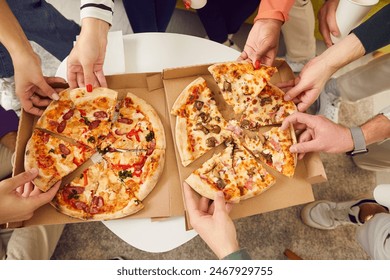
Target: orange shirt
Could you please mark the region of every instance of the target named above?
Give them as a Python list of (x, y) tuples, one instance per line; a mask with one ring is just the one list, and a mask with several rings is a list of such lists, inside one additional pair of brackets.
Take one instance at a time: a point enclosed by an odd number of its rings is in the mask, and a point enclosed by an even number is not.
[(255, 21), (259, 19), (276, 19), (284, 22), (288, 20), (288, 14), (295, 1), (296, 0), (261, 0), (257, 16), (254, 20)]

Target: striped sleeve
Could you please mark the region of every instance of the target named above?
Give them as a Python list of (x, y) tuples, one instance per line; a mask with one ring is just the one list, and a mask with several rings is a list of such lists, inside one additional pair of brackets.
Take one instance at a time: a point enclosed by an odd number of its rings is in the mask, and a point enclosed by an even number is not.
[(111, 25), (112, 25), (113, 14), (114, 10), (114, 0), (93, 0), (95, 1), (87, 0), (81, 0), (80, 11), (80, 20), (81, 20), (88, 17), (97, 18), (107, 22)]

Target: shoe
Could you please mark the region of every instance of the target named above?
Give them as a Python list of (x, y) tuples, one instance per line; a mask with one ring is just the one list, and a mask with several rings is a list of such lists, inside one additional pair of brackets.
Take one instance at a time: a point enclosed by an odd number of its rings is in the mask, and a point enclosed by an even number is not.
[(15, 78), (12, 77), (8, 78), (0, 78), (0, 105), (6, 110), (15, 110), (16, 112), (20, 111), (21, 107), (21, 106), (20, 102), (15, 93), (15, 86), (14, 79)]
[(329, 230), (334, 229), (341, 225), (361, 225), (365, 222), (361, 222), (359, 218), (360, 208), (359, 206), (366, 203), (374, 204), (378, 205), (375, 200), (369, 199), (363, 199), (359, 200), (350, 201), (342, 202), (333, 202), (325, 200), (316, 201), (308, 204), (302, 209), (301, 214), (301, 218), (304, 223), (309, 226), (315, 228), (325, 230)]
[(330, 120), (336, 123), (338, 123), (339, 115), (339, 111), (341, 100), (341, 98), (337, 96), (332, 93), (325, 90), (323, 90), (317, 100), (319, 101), (318, 110), (316, 114), (317, 115), (323, 115)]

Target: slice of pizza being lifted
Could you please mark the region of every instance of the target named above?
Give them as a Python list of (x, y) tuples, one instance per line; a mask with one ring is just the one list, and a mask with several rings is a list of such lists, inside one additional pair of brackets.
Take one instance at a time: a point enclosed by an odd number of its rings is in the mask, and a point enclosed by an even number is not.
[(226, 103), (233, 107), (235, 114), (241, 114), (245, 109), (253, 98), (262, 91), (275, 72), (277, 72), (277, 68), (264, 65), (260, 65), (259, 69), (254, 69), (252, 63), (245, 61), (235, 61), (231, 62), (219, 63), (211, 65), (208, 69), (218, 86)]
[(206, 82), (203, 78), (199, 77), (187, 86), (181, 93), (176, 100), (171, 110), (171, 114), (176, 116), (175, 136), (177, 147), (183, 166), (188, 165), (200, 157), (208, 151), (224, 142), (229, 137), (230, 132), (226, 130), (227, 123), (218, 109), (211, 90), (208, 88)]
[(290, 152), (290, 147), (297, 142), (293, 127), (291, 125), (290, 129), (281, 131), (279, 127), (272, 127), (268, 132), (260, 133), (253, 137), (246, 135), (244, 137), (244, 145), (248, 150), (252, 152), (255, 157), (287, 177), (293, 177), (294, 175), (297, 162), (297, 154)]

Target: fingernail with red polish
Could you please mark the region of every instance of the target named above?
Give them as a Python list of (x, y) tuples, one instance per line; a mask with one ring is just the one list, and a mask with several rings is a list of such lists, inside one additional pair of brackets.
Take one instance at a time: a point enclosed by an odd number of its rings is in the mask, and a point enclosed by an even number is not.
[(255, 69), (259, 69), (260, 67), (260, 62), (261, 61), (257, 60), (255, 62)]
[(185, 2), (185, 8), (188, 9), (190, 8), (190, 4), (187, 2)]
[(92, 88), (93, 89), (91, 84), (87, 84), (86, 87), (87, 92), (92, 92)]

